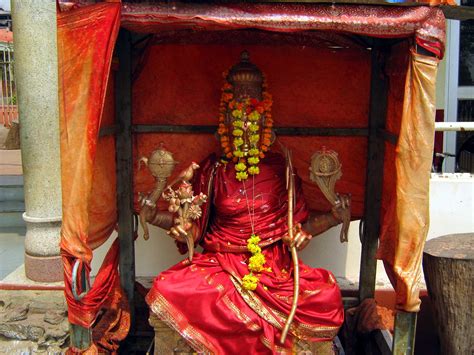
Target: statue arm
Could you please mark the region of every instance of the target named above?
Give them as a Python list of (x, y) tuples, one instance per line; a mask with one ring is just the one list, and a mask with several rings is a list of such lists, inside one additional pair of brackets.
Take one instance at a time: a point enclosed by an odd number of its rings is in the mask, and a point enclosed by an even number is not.
[[(322, 213), (314, 211), (309, 211), (306, 220), (303, 224), (299, 223), (295, 224), (294, 237), (294, 241), (289, 241), (287, 233), (283, 240), (290, 247), (294, 245), (300, 250), (304, 249), (309, 243), (312, 238), (321, 234), (333, 227), (342, 223), (346, 218), (350, 218), (350, 212), (351, 214), (350, 205), (351, 199), (350, 195), (338, 195), (339, 203), (332, 208), (331, 212), (326, 213)], [(300, 192), (299, 196), (304, 202), (304, 196)]]
[(309, 216), (306, 222), (302, 227), (308, 233), (313, 236), (319, 235), (333, 227), (343, 222), (341, 220), (337, 219), (332, 212), (322, 214), (314, 211), (310, 211)]
[(173, 226), (174, 222), (174, 214), (168, 211), (156, 211), (156, 212), (152, 218), (146, 222), (163, 229), (167, 231)]

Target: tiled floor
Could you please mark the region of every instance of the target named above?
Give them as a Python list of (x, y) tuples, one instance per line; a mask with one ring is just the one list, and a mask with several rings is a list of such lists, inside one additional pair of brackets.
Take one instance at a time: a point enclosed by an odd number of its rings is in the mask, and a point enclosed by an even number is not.
[(0, 228), (0, 280), (3, 280), (7, 275), (11, 273), (24, 263), (24, 250), (25, 228)]

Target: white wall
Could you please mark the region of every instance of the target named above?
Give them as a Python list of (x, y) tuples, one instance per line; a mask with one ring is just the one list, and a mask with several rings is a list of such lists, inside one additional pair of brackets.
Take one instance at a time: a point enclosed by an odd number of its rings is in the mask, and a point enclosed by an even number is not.
[[(431, 221), (428, 239), (447, 234), (474, 232), (474, 206), (473, 202), (474, 186), (474, 177), (467, 174), (447, 174), (442, 176), (433, 176), (430, 187), (430, 217)], [(339, 233), (340, 227), (336, 227), (311, 241), (310, 245), (299, 255), (308, 264), (314, 267), (320, 267), (330, 270), (338, 277), (344, 277), (353, 281), (358, 281), (361, 250), (358, 232), (359, 221), (351, 222), (349, 233), (349, 243), (343, 244), (339, 243)], [(136, 276), (154, 276), (185, 258), (178, 253), (173, 240), (162, 231), (155, 227), (151, 226), (151, 235), (148, 241), (143, 241), (141, 229), (135, 245), (136, 251)], [(100, 264), (114, 237), (95, 251), (92, 265), (94, 274)], [(387, 279), (381, 262), (378, 261), (377, 280), (386, 284)]]

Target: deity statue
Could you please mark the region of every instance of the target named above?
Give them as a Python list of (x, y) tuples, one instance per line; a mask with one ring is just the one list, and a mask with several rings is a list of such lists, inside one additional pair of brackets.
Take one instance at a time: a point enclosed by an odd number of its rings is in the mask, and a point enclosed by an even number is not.
[(294, 227), (289, 234), (287, 219), (289, 204), (287, 188), (288, 161), (280, 152), (273, 131), (273, 120), (271, 114), (272, 99), (267, 89), (263, 74), (249, 59), (248, 53), (244, 52), (239, 63), (233, 66), (226, 75), (220, 106), (218, 134), (222, 151), (219, 155), (213, 154), (203, 161), (195, 171), (191, 182), (182, 182), (191, 196), (187, 202), (199, 200), (199, 216), (184, 223), (175, 214), (178, 207), (165, 211), (156, 211), (147, 218), (148, 222), (170, 231), (169, 235), (175, 239), (181, 252), (186, 253), (191, 241), (203, 247), (203, 252), (194, 254), (157, 276), (146, 298), (152, 312), (180, 334), (198, 352), (220, 354), (270, 354), (291, 353), (298, 341), (332, 343), (343, 321), (343, 308), (340, 291), (334, 277), (329, 271), (312, 268), (299, 261), (299, 295), (295, 316), (285, 340), (281, 343), (280, 338), (293, 302), (294, 268), (289, 248), (303, 249), (313, 237), (350, 218), (350, 197), (337, 195), (333, 210), (326, 214), (318, 214), (307, 209), (299, 177), (295, 176), (293, 214)]

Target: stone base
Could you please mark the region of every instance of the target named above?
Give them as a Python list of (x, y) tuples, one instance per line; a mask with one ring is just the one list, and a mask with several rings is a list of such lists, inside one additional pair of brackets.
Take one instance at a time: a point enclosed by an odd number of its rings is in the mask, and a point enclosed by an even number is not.
[(25, 253), (25, 273), (28, 279), (38, 282), (54, 282), (63, 281), (64, 277), (63, 273), (63, 269), (61, 256), (45, 257), (32, 256)]
[[(177, 332), (169, 327), (154, 314), (150, 311), (149, 323), (154, 329), (155, 334), (154, 343), (154, 355), (167, 355), (171, 354), (178, 355), (192, 355), (196, 353), (187, 343), (183, 337)], [(292, 354), (303, 355), (317, 354), (322, 355), (335, 355), (339, 353), (332, 342), (306, 342), (301, 340), (295, 344), (291, 352)]]
[(69, 324), (67, 318), (67, 308), (63, 291), (41, 291), (19, 290), (0, 290), (0, 354), (65, 354), (69, 343)]

